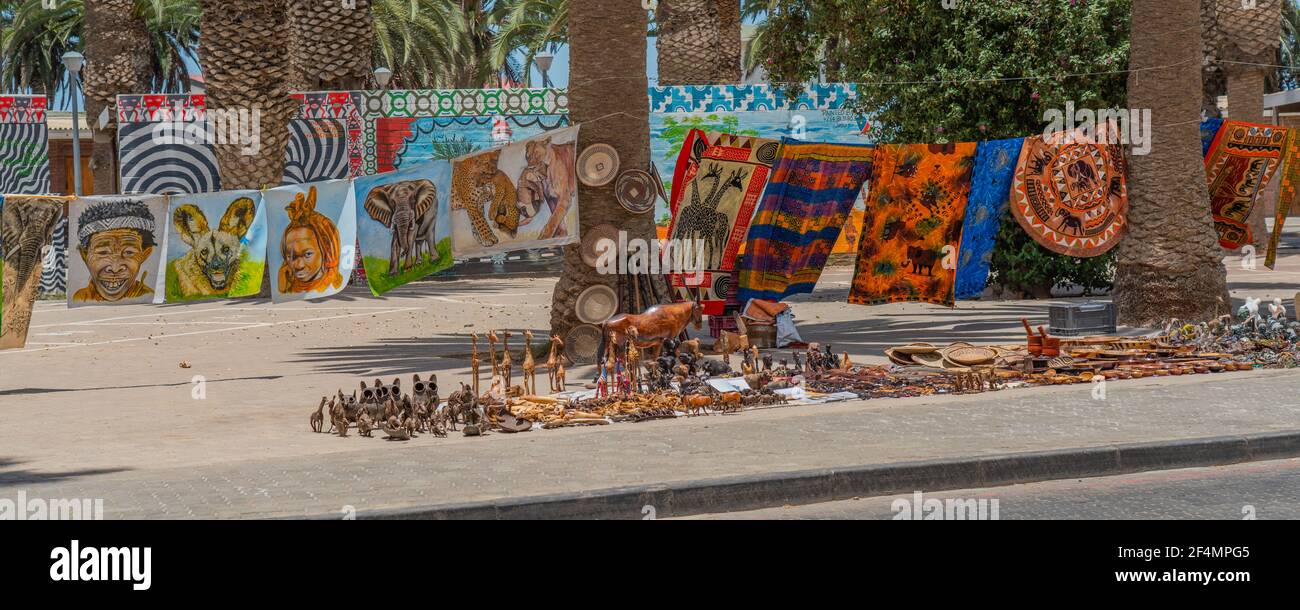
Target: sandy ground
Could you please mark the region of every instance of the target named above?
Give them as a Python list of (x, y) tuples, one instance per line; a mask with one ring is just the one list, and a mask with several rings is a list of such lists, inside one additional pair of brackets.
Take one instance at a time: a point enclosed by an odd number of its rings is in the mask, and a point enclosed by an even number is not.
[[(360, 287), (321, 302), (279, 305), (255, 299), (184, 305), (106, 307), (69, 309), (62, 303), (39, 303), (26, 349), (0, 352), (0, 468), (15, 464), (28, 471), (119, 469), (141, 470), (217, 464), (257, 458), (310, 456), (358, 449), (354, 444), (309, 432), (307, 419), (322, 395), (358, 387), (359, 381), (437, 373), (444, 398), (468, 375), (469, 331), (513, 329), (512, 347), (520, 347), (524, 328), (546, 337), (554, 277), (488, 277), (417, 282), (377, 299)], [(922, 303), (867, 307), (845, 304), (852, 268), (831, 268), (824, 275), (816, 295), (793, 298), (797, 324), (806, 340), (832, 344), (836, 352), (848, 351), (856, 362), (882, 362), (884, 347), (912, 341), (1016, 342), (1023, 337), (1019, 318), (1046, 325), (1048, 301), (964, 302), (951, 309)], [(1277, 270), (1242, 270), (1234, 259), (1228, 262), (1234, 297), (1282, 297), (1293, 312), (1292, 298), (1300, 284), (1300, 256), (1288, 246)], [(590, 376), (590, 369), (573, 369), (567, 378), (574, 390)], [(531, 434), (528, 442), (543, 442), (549, 432)]]

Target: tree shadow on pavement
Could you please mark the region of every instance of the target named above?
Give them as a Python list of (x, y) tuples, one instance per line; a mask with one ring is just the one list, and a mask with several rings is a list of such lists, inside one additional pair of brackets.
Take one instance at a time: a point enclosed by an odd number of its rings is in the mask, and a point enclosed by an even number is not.
[(0, 488), (19, 485), (32, 485), (62, 481), (75, 478), (124, 472), (131, 469), (125, 468), (107, 468), (78, 470), (59, 472), (38, 472), (30, 470), (14, 468), (24, 462), (10, 458), (0, 458)]

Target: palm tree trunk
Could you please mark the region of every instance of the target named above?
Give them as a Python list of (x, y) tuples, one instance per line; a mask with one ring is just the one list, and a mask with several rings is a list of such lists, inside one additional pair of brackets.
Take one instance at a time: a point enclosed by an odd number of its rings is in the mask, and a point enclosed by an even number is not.
[[(713, 84), (720, 82), (735, 82), (739, 79), (723, 79), (726, 72), (718, 7), (714, 0), (660, 0), (656, 12), (658, 35), (656, 42), (658, 57), (658, 85), (665, 86)], [(735, 72), (739, 72), (739, 56), (737, 55)], [(739, 34), (737, 29), (737, 46), (739, 44)]]
[[(1268, 69), (1249, 66), (1230, 66), (1227, 70), (1227, 88), (1229, 117), (1233, 120), (1255, 123), (1265, 123), (1263, 100)], [(1252, 242), (1258, 252), (1262, 252), (1269, 242), (1269, 234), (1266, 228), (1265, 218), (1272, 215), (1272, 210), (1266, 210), (1268, 202), (1272, 200), (1266, 194), (1261, 196), (1251, 211), (1247, 221), (1252, 233)], [(1277, 189), (1271, 189), (1275, 195)]]
[(296, 89), (307, 91), (332, 90), (350, 90), (364, 88), (372, 69), (372, 51), (374, 43), (374, 21), (370, 0), (355, 0), (351, 9), (339, 0), (290, 0), (289, 9), (293, 32), (290, 52)]
[[(115, 163), (116, 129), (115, 101), (118, 94), (147, 93), (151, 88), (151, 55), (150, 36), (143, 21), (134, 11), (134, 0), (84, 0), (84, 49), (87, 61), (84, 71), (85, 114), (92, 131), (94, 145), (90, 159), (95, 194), (109, 194), (117, 192), (117, 171)], [(107, 110), (109, 120), (104, 129), (97, 129), (99, 118)]]
[[(1187, 59), (1196, 57), (1201, 48), (1198, 0), (1133, 0), (1131, 35), (1130, 74), (1128, 86), (1129, 108), (1152, 109), (1151, 154), (1131, 157), (1129, 177), (1129, 233), (1118, 249), (1114, 297), (1122, 324), (1149, 327), (1171, 317), (1187, 320), (1206, 320), (1227, 312), (1230, 304), (1222, 255), (1211, 220), (1198, 129), (1202, 88), (1200, 63)], [(1166, 65), (1170, 68), (1146, 69)]]
[(742, 33), (741, 0), (714, 0), (717, 7), (719, 30), (719, 48), (716, 78), (718, 83), (725, 84), (737, 84), (741, 82), (743, 77), (742, 64)]
[(227, 120), (237, 120), (249, 139), (222, 137), (213, 146), (219, 164), (223, 189), (260, 188), (266, 185), (278, 185), (282, 179), (289, 120), (295, 110), (296, 103), (289, 97), (292, 87), (289, 42), (292, 30), (288, 20), (287, 0), (201, 0), (203, 41), (200, 50), (200, 60), (207, 83), (209, 116), (224, 115)]
[[(610, 2), (606, 0), (571, 0), (569, 29), (570, 35), (570, 73), (569, 106), (572, 122), (581, 125), (578, 151), (593, 143), (606, 143), (616, 147), (623, 169), (648, 169), (650, 160), (647, 83), (645, 76), (647, 17), (639, 2)], [(599, 274), (581, 260), (579, 245), (565, 247), (562, 274), (553, 294), (551, 330), (562, 337), (578, 323), (574, 307), (577, 296), (584, 290), (596, 284), (605, 284), (618, 291), (618, 276)], [(653, 239), (656, 231), (650, 214), (632, 215), (619, 205), (614, 194), (614, 182), (599, 188), (579, 186), (580, 222), (583, 234), (598, 224), (609, 224), (627, 231), (629, 238)], [(659, 284), (660, 295), (666, 293), (666, 286)]]

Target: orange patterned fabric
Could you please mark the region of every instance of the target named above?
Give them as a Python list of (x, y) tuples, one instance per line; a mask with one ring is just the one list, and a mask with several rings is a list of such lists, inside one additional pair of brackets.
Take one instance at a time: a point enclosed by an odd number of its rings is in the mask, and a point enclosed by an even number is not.
[(1226, 249), (1235, 250), (1254, 241), (1247, 218), (1279, 165), (1287, 140), (1287, 128), (1233, 121), (1226, 121), (1217, 134), (1205, 159), (1213, 222), (1218, 233), (1221, 246)]
[(960, 244), (964, 213), (969, 196), (977, 147), (976, 143), (941, 145), (885, 145), (877, 148), (876, 173), (867, 197), (858, 260), (849, 302), (866, 305), (904, 301), (915, 301), (953, 305), (957, 252)]
[(1270, 269), (1274, 268), (1277, 250), (1283, 227), (1297, 196), (1300, 185), (1300, 129), (1289, 129), (1286, 147), (1283, 153), (1283, 166), (1275, 214), (1274, 224), (1268, 247), (1265, 265)]
[(1081, 258), (1098, 256), (1112, 249), (1126, 234), (1127, 199), (1125, 158), (1121, 148), (1116, 144), (1097, 143), (1107, 141), (1106, 132), (1099, 132), (1097, 138), (1091, 139), (1081, 130), (1026, 138), (1012, 184), (1011, 209), (1022, 228), (1040, 245), (1056, 253)]

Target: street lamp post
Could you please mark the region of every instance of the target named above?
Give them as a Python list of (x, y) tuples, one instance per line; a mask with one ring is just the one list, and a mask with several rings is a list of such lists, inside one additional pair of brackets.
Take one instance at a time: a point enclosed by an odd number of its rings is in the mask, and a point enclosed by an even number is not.
[(85, 59), (83, 55), (74, 51), (70, 51), (62, 56), (62, 61), (68, 71), (70, 80), (69, 89), (72, 96), (72, 128), (73, 136), (72, 140), (74, 187), (74, 195), (82, 196), (81, 158), (79, 124), (79, 74), (84, 64)]
[(534, 56), (534, 63), (538, 68), (542, 75), (542, 87), (551, 87), (548, 74), (553, 62), (554, 56), (548, 52), (544, 52)]
[(381, 90), (386, 90), (392, 78), (392, 71), (385, 67), (381, 67), (374, 70), (373, 75), (376, 83)]

